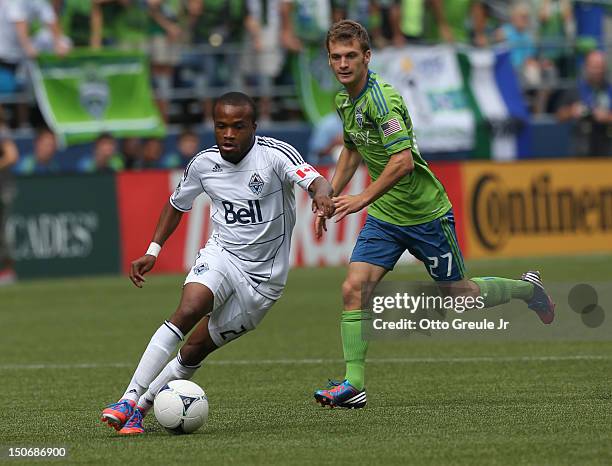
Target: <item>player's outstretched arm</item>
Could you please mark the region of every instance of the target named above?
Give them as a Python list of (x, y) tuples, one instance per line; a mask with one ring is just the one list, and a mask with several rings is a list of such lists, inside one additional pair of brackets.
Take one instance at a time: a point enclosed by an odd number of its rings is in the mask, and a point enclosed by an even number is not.
[(331, 184), (335, 195), (339, 195), (344, 189), (354, 175), (361, 162), (361, 156), (356, 149), (350, 149), (345, 146), (342, 150), (338, 160)]
[[(176, 209), (168, 202), (162, 210), (158, 222), (152, 241), (161, 247), (174, 231), (180, 222), (183, 212)], [(134, 285), (141, 289), (145, 280), (144, 275), (152, 269), (156, 261), (156, 255), (147, 251), (146, 254), (132, 262), (129, 276)]]
[(373, 202), (393, 187), (399, 180), (413, 171), (414, 167), (414, 161), (410, 149), (407, 149), (391, 156), (387, 164), (377, 180), (372, 183), (359, 195), (346, 195), (333, 198), (336, 209), (335, 214), (336, 222), (340, 221), (347, 215), (359, 211)]

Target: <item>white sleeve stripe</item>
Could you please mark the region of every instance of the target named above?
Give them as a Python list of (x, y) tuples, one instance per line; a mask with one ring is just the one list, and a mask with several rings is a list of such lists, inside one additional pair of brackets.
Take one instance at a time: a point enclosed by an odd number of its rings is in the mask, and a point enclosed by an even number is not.
[(299, 165), (299, 163), (289, 152), (274, 144), (267, 141), (263, 141), (259, 140), (257, 145), (260, 145), (274, 149), (275, 149), (283, 154), (290, 160), (293, 165)]
[(264, 141), (272, 147), (279, 149), (283, 148), (292, 155), (291, 159), (298, 164), (301, 163), (305, 163), (303, 158), (297, 149), (290, 144), (280, 140), (266, 137), (267, 138), (260, 137), (259, 139)]
[(287, 143), (283, 141), (277, 140), (278, 144), (282, 147), (289, 151), (297, 158), (298, 162), (305, 163), (305, 162), (301, 155), (300, 154), (294, 147)]

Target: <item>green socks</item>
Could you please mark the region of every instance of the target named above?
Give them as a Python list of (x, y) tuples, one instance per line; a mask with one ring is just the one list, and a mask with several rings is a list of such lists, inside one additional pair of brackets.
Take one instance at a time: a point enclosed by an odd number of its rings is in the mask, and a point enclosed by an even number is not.
[[(369, 343), (362, 338), (362, 321), (369, 318), (366, 313), (360, 310), (342, 311), (341, 328), (341, 333), (344, 356), (346, 364), (346, 373), (345, 377), (352, 386), (359, 390), (363, 389), (364, 385), (365, 359)], [(491, 307), (508, 302), (512, 299), (530, 300), (533, 295), (534, 285), (525, 281), (494, 277), (481, 277), (471, 279), (480, 289), (480, 293), (484, 300), (485, 307)]]
[(481, 295), (484, 299), (485, 308), (491, 307), (509, 302), (513, 298), (517, 299), (528, 300), (533, 296), (534, 285), (526, 281), (494, 277), (481, 277), (470, 279), (479, 286)]
[(362, 320), (367, 319), (366, 314), (360, 310), (342, 311), (341, 332), (344, 356), (346, 363), (346, 373), (345, 377), (352, 386), (359, 390), (363, 389), (364, 383), (365, 359), (368, 347), (368, 342), (362, 339)]

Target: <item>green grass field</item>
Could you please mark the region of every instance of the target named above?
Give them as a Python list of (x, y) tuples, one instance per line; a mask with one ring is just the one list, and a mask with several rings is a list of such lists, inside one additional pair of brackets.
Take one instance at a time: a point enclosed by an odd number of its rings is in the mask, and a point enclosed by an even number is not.
[[(134, 438), (121, 438), (97, 419), (103, 406), (121, 395), (151, 334), (176, 307), (183, 276), (151, 276), (143, 290), (137, 290), (123, 277), (26, 282), (0, 289), (0, 375), (2, 382), (0, 420), (0, 457), (12, 446), (64, 446), (70, 455), (60, 463), (175, 464), (462, 464), (555, 465), (612, 464), (612, 343), (606, 341), (486, 342), (378, 341), (371, 343), (367, 373), (368, 407), (357, 411), (323, 409), (314, 403), (311, 393), (329, 378), (343, 375), (339, 335), (340, 289), (344, 268), (292, 271), (286, 293), (257, 330), (215, 353), (193, 379), (207, 390), (211, 410), (207, 427), (190, 436), (171, 436), (158, 426), (152, 414), (145, 420), (147, 434)], [(612, 281), (611, 256), (581, 258), (537, 260), (545, 279), (567, 282)], [(535, 261), (469, 262), (470, 275), (517, 276)], [(394, 280), (426, 280), (421, 266), (407, 266), (389, 276)]]

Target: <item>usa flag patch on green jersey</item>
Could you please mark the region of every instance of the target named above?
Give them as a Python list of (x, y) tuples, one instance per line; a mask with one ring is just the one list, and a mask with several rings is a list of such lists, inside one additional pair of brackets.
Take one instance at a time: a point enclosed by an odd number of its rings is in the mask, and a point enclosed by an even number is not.
[(381, 125), (381, 128), (385, 137), (387, 137), (393, 134), (401, 131), (402, 129), (401, 125), (397, 118), (394, 118), (389, 120)]

